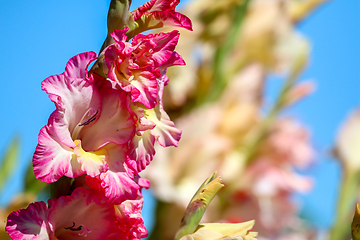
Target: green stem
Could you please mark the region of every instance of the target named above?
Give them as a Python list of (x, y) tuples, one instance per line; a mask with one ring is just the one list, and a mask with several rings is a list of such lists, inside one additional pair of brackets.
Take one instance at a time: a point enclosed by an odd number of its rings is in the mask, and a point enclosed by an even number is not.
[(295, 60), (292, 66), (289, 76), (282, 87), (275, 102), (268, 115), (259, 128), (252, 136), (249, 141), (249, 142), (245, 148), (245, 160), (246, 164), (250, 163), (254, 157), (257, 151), (259, 146), (268, 134), (271, 127), (274, 123), (281, 110), (288, 104), (288, 94), (289, 92), (295, 84), (300, 75), (302, 71), (306, 65), (308, 54), (307, 48), (304, 48), (303, 51), (299, 51), (299, 54)]
[(245, 158), (246, 163), (249, 164), (256, 154), (258, 148), (261, 143), (266, 137), (271, 127), (274, 123), (281, 110), (285, 107), (287, 103), (287, 99), (289, 91), (294, 85), (301, 71), (294, 71), (285, 82), (280, 91), (274, 105), (270, 110), (269, 114), (267, 116), (261, 124), (259, 128), (253, 136), (246, 147)]
[(336, 215), (335, 222), (330, 232), (329, 240), (339, 240), (346, 239), (347, 236), (350, 240), (351, 230), (351, 223), (353, 215), (353, 211), (355, 204), (359, 186), (360, 178), (359, 172), (349, 171), (344, 170), (344, 173), (338, 196), (339, 196)]
[(234, 47), (234, 45), (238, 37), (243, 20), (250, 0), (246, 0), (241, 4), (240, 4), (235, 8), (234, 15), (234, 19), (230, 30), (228, 35), (225, 39), (225, 41), (217, 50), (215, 54), (214, 65), (214, 82), (206, 98), (205, 97), (205, 102), (210, 101), (214, 101), (218, 98), (225, 87), (230, 76), (228, 69), (225, 64), (229, 56), (229, 54)]

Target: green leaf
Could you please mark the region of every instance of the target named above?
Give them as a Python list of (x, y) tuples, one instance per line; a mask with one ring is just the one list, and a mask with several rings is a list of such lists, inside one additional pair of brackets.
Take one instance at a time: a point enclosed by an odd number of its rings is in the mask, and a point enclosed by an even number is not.
[(20, 141), (18, 137), (14, 137), (7, 149), (6, 149), (4, 154), (1, 160), (0, 171), (0, 191), (2, 190), (6, 181), (11, 175), (13, 172), (19, 157), (19, 151)]
[(41, 191), (47, 187), (48, 187), (49, 184), (46, 183), (39, 180), (35, 177), (32, 164), (29, 164), (24, 181), (24, 191), (32, 193), (36, 195)]

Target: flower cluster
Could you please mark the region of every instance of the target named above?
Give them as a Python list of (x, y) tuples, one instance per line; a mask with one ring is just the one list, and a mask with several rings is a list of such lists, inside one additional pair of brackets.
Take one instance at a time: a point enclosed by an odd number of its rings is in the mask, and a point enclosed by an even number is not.
[[(165, 25), (172, 25), (191, 29), (191, 21), (185, 16), (174, 11), (178, 0), (152, 0), (130, 13), (122, 28), (111, 32), (112, 43), (101, 52), (104, 70), (101, 74), (88, 68), (96, 60), (100, 60), (94, 52), (81, 53), (71, 58), (66, 65), (65, 70), (62, 74), (50, 76), (42, 82), (42, 87), (57, 108), (50, 116), (47, 124), (40, 130), (38, 142), (33, 159), (33, 168), (36, 178), (46, 183), (65, 182), (65, 194), (58, 189), (57, 198), (50, 199), (47, 204), (40, 202), (31, 203), (28, 207), (9, 214), (6, 230), (12, 239), (138, 239), (148, 236), (141, 216), (142, 202), (141, 188), (149, 188), (150, 182), (138, 175), (151, 161), (155, 153), (154, 146), (156, 140), (162, 147), (177, 146), (182, 131), (177, 129), (164, 110), (162, 104), (163, 89), (169, 80), (166, 75), (167, 68), (174, 65), (185, 65), (182, 57), (174, 51), (180, 34), (177, 30), (167, 33), (150, 34), (146, 35), (138, 34), (130, 41), (129, 32), (140, 32)], [(156, 25), (146, 26), (139, 24), (142, 19), (152, 19), (157, 21)], [(133, 26), (131, 30), (126, 25)]]
[[(171, 80), (164, 94), (164, 105), (171, 115), (174, 122), (184, 133), (178, 148), (156, 148), (155, 161), (141, 175), (151, 180), (154, 195), (162, 202), (167, 202), (160, 211), (174, 212), (171, 216), (165, 214), (158, 217), (156, 232), (164, 233), (159, 239), (169, 239), (177, 229), (170, 230), (169, 221), (176, 217), (181, 218), (181, 213), (194, 191), (194, 182), (199, 182), (215, 170), (222, 177), (226, 190), (220, 193), (207, 210), (203, 218), (203, 222), (242, 222), (255, 219), (256, 223), (254, 230), (259, 232), (260, 238), (273, 239), (286, 238), (290, 233), (303, 235), (305, 226), (299, 217), (296, 203), (293, 196), (295, 192), (305, 193), (311, 190), (313, 185), (311, 179), (300, 174), (296, 169), (311, 166), (316, 157), (311, 141), (310, 132), (288, 113), (289, 109), (312, 92), (313, 86), (310, 81), (298, 82), (300, 73), (305, 66), (309, 55), (309, 43), (296, 29), (293, 9), (300, 9), (299, 1), (290, 0), (285, 2), (280, 0), (224, 1), (220, 4), (215, 0), (193, 0), (184, 11), (194, 22), (194, 32), (181, 32), (182, 40), (177, 47), (177, 51), (187, 59), (187, 67), (169, 69), (168, 74)], [(268, 80), (275, 78), (283, 79), (276, 96), (272, 103), (273, 93), (268, 92), (268, 85), (274, 87)]]

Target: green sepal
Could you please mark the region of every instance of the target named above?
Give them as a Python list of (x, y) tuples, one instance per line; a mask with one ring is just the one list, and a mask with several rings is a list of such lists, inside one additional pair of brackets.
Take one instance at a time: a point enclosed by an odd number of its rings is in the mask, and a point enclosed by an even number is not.
[(189, 204), (181, 221), (180, 227), (176, 234), (175, 239), (178, 240), (182, 237), (186, 235), (194, 233), (197, 228), (204, 213), (206, 209), (219, 190), (224, 186), (221, 182), (221, 178), (219, 177), (215, 178), (216, 172), (207, 179), (204, 182), (197, 191), (191, 200)]
[(353, 220), (351, 226), (351, 228), (352, 240), (360, 240), (360, 205), (357, 203), (355, 207), (355, 210)]

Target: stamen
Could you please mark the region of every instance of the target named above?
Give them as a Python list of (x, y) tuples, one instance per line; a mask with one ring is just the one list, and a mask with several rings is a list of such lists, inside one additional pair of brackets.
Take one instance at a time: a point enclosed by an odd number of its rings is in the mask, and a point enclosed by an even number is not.
[(70, 229), (74, 227), (75, 226), (75, 222), (73, 222), (73, 225), (69, 227), (65, 227), (65, 229)]
[(74, 140), (78, 139), (79, 134), (82, 128), (87, 125), (94, 121), (95, 121), (96, 117), (99, 112), (100, 111), (93, 109), (95, 108), (89, 108), (85, 113), (81, 119), (79, 124), (74, 128), (72, 135), (72, 139)]
[(87, 234), (91, 232), (91, 230), (89, 230), (84, 224), (83, 227), (82, 231), (77, 234), (81, 236), (87, 237)]
[(75, 222), (73, 222), (73, 225), (69, 227), (65, 227), (64, 229), (68, 229), (72, 231), (80, 231), (82, 229), (82, 225), (78, 226), (80, 227), (75, 228)]
[(128, 80), (130, 82), (134, 79), (134, 75), (131, 75)]
[[(87, 125), (94, 121), (96, 119), (96, 115), (97, 115), (99, 111), (92, 108), (90, 108), (84, 115), (80, 122), (82, 122), (78, 124), (78, 126), (82, 126)], [(89, 116), (91, 117), (86, 117)], [(83, 121), (84, 120), (86, 121)]]

